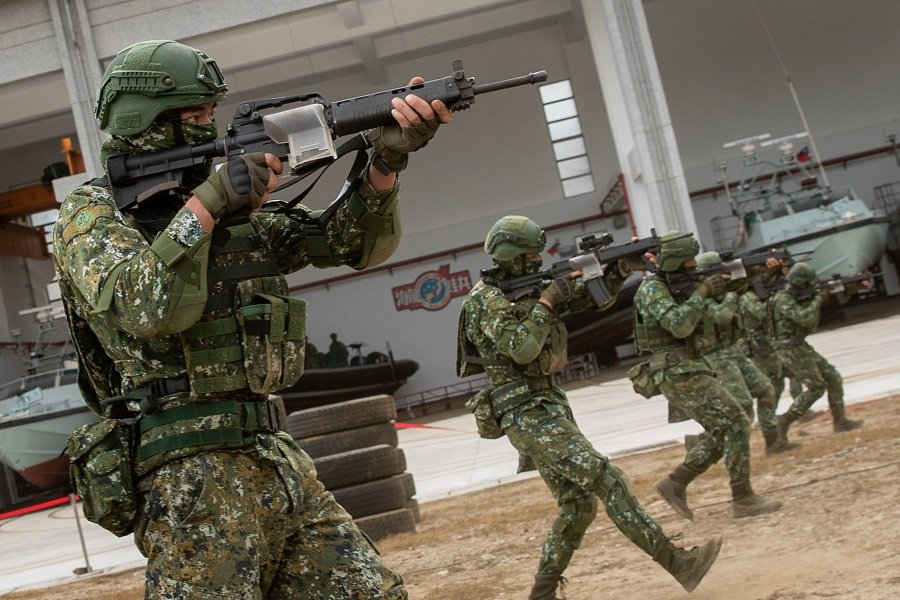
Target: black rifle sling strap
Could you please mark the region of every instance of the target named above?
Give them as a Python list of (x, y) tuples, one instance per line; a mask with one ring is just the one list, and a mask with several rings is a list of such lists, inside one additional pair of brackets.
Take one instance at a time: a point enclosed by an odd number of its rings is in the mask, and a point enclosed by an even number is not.
[[(311, 174), (316, 170), (321, 170), (315, 178), (307, 187), (278, 210), (302, 221), (317, 224), (323, 231), (336, 211), (350, 196), (355, 188), (357, 179), (369, 162), (367, 150), (370, 146), (369, 140), (362, 134), (357, 134), (342, 144), (336, 149), (336, 158), (326, 159), (323, 165), (319, 160), (301, 170), (296, 179), (287, 185), (293, 185)], [(356, 154), (339, 196), (315, 219), (310, 218), (306, 212), (296, 208), (307, 196), (328, 168), (340, 158), (354, 150)]]

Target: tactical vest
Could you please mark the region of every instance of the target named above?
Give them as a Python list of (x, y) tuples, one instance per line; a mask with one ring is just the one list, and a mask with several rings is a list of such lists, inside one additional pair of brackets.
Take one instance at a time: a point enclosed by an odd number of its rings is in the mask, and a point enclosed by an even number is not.
[[(768, 334), (772, 340), (775, 347), (783, 347), (802, 342), (813, 330), (801, 326), (792, 320), (783, 317), (776, 319), (775, 312), (776, 306), (790, 302), (789, 298), (792, 298), (788, 291), (780, 291), (770, 301), (767, 307), (767, 320), (766, 325)], [(799, 309), (801, 302), (794, 300)]]
[(729, 347), (736, 342), (739, 336), (737, 311), (735, 307), (732, 319), (726, 324), (717, 323), (711, 311), (705, 311), (698, 328), (699, 332), (694, 339), (694, 345), (698, 353), (702, 355)]

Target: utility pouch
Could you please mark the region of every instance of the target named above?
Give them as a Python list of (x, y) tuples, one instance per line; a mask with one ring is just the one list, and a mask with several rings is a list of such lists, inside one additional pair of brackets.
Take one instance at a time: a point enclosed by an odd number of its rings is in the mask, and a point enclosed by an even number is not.
[(486, 439), (496, 439), (502, 437), (504, 434), (500, 426), (499, 419), (494, 415), (490, 398), (491, 388), (485, 388), (477, 393), (465, 403), (466, 408), (474, 415), (479, 436)]
[(137, 510), (137, 493), (133, 471), (130, 427), (121, 421), (103, 418), (101, 421), (80, 426), (68, 437), (68, 453), (70, 457), (70, 477), (74, 488), (81, 498), (83, 510), (86, 519), (121, 537), (132, 533)]
[(302, 376), (305, 360), (305, 334), (306, 304), (303, 300), (283, 295), (259, 293), (258, 283), (253, 280), (239, 282), (237, 292), (239, 305), (236, 312), (240, 333), (245, 373), (249, 389), (255, 393), (269, 394), (293, 385)]
[(631, 367), (627, 372), (627, 376), (631, 381), (635, 392), (647, 398), (651, 398), (661, 392), (655, 381), (651, 367), (650, 361), (645, 361)]

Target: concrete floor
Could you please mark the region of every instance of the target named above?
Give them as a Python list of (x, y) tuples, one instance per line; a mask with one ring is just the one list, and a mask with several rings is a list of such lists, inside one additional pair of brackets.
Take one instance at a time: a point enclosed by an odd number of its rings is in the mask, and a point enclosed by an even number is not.
[[(97, 526), (77, 518), (71, 504), (0, 521), (0, 594), (19, 589), (64, 582), (77, 576), (73, 572), (89, 564), (95, 574), (143, 565), (143, 561), (130, 536), (119, 539)], [(536, 474), (515, 475), (517, 455), (506, 439), (481, 440), (475, 432), (474, 422), (468, 413), (456, 411), (431, 416), (418, 424), (427, 426), (399, 430), (399, 444), (406, 454), (408, 472), (413, 474), (420, 503), (487, 487)], [(612, 457), (649, 448), (682, 441), (685, 434), (700, 431), (693, 421), (671, 425), (666, 422), (666, 402), (660, 397), (645, 399), (633, 392), (622, 368), (606, 371), (580, 385), (570, 385), (569, 398), (580, 427), (599, 450)], [(839, 369), (845, 380), (845, 402), (849, 405), (900, 393), (900, 295), (888, 300), (848, 311), (849, 320), (837, 327), (832, 323), (810, 337), (810, 342)], [(786, 392), (779, 405), (779, 412), (785, 411), (790, 401)], [(828, 409), (824, 398), (812, 407), (817, 410)], [(79, 522), (83, 531), (87, 560), (79, 536)]]

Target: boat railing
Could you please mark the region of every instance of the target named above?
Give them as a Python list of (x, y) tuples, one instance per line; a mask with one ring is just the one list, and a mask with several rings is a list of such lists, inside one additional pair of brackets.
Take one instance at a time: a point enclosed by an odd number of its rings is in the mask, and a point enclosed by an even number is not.
[(0, 386), (0, 399), (3, 399), (19, 395), (23, 392), (39, 387), (44, 388), (51, 388), (77, 381), (77, 368), (65, 366), (49, 370), (30, 374), (24, 376), (7, 382)]
[(423, 414), (427, 414), (429, 407), (439, 404), (443, 404), (445, 409), (449, 409), (455, 400), (466, 399), (489, 385), (487, 378), (484, 373), (461, 382), (447, 385), (403, 396), (394, 397), (397, 410), (406, 412), (406, 418), (415, 418), (417, 409)]

